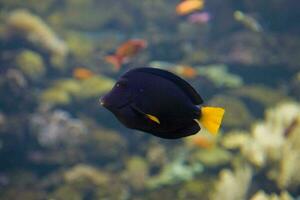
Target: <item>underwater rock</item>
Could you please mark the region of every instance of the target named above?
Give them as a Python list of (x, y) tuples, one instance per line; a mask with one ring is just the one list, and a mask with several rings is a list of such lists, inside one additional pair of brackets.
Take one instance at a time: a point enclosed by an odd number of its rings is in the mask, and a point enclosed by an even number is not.
[(34, 113), (30, 120), (32, 132), (37, 135), (36, 136), (40, 145), (47, 147), (53, 147), (61, 145), (73, 145), (79, 143), (81, 139), (80, 138), (88, 132), (84, 124), (78, 119), (73, 118), (65, 111), (59, 110), (55, 110), (51, 112), (45, 111), (41, 113)]
[(146, 182), (147, 179), (149, 175), (147, 174), (149, 173), (148, 164), (143, 158), (137, 156), (133, 156), (127, 161), (126, 165), (126, 169), (124, 173), (125, 179), (134, 190), (142, 190), (145, 188)]
[(233, 172), (227, 169), (222, 170), (219, 175), (220, 177), (217, 183), (216, 182), (215, 190), (212, 194), (210, 199), (213, 200), (245, 200), (251, 181), (252, 177), (252, 171), (249, 166), (245, 166), (237, 169)]
[(218, 95), (209, 100), (209, 105), (217, 105), (222, 107), (226, 109), (226, 113), (224, 117), (222, 125), (227, 128), (242, 128), (249, 127), (251, 123), (253, 120), (253, 118), (246, 105), (239, 99), (238, 98), (225, 95)]
[(27, 43), (40, 51), (49, 55), (51, 60), (63, 60), (68, 53), (68, 48), (65, 43), (65, 42), (58, 38), (49, 26), (47, 26), (43, 20), (38, 16), (33, 14), (26, 10), (20, 9), (19, 10), (15, 10), (10, 13), (9, 14), (6, 20), (6, 37), (8, 40), (19, 39), (23, 40)]
[(40, 55), (32, 51), (26, 50), (27, 51), (22, 51), (18, 56), (17, 54), (16, 61), (17, 67), (28, 77), (33, 80), (36, 80), (42, 77), (45, 73), (46, 69), (45, 69), (43, 61)]
[(250, 200), (294, 200), (294, 198), (286, 191), (281, 192), (281, 194), (280, 195), (274, 194), (267, 195), (269, 194), (267, 194), (263, 191), (259, 191), (253, 196), (252, 196)]

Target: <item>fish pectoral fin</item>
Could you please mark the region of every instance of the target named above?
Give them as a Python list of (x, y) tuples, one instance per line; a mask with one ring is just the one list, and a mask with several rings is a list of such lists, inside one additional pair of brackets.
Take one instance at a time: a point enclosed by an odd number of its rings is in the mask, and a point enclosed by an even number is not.
[(137, 114), (145, 116), (148, 120), (149, 119), (154, 122), (158, 124), (160, 124), (160, 120), (155, 116), (150, 114), (148, 114), (144, 112), (135, 105), (133, 104), (132, 103), (131, 107)]
[(146, 114), (146, 117), (151, 120), (158, 124), (160, 124), (160, 120), (155, 116), (148, 114)]

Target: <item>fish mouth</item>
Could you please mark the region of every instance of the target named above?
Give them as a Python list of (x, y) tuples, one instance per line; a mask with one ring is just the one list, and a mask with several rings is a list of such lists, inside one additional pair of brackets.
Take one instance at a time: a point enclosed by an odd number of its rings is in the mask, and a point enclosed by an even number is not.
[(120, 110), (127, 106), (130, 106), (128, 105), (132, 104), (133, 101), (131, 100), (122, 105), (117, 107), (118, 110)]
[(99, 101), (100, 105), (112, 111), (115, 111), (120, 110), (131, 104), (131, 103), (134, 101), (130, 100), (127, 102), (119, 106), (114, 106), (106, 102), (105, 101), (103, 96)]

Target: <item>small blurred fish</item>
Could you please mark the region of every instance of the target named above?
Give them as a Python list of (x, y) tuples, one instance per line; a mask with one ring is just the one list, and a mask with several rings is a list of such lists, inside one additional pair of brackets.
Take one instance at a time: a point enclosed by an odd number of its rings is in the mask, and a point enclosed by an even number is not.
[(116, 50), (114, 55), (109, 55), (105, 57), (105, 60), (110, 63), (114, 65), (114, 69), (117, 71), (119, 70), (122, 65), (123, 64), (129, 62), (129, 60), (141, 51), (147, 47), (147, 41), (146, 41), (142, 39), (131, 39), (121, 44)]
[(80, 67), (78, 67), (74, 69), (73, 72), (73, 77), (79, 80), (84, 80), (89, 78), (95, 75), (94, 74), (91, 70), (90, 70), (86, 68)]
[(249, 15), (244, 13), (244, 12), (238, 10), (234, 12), (234, 19), (239, 22), (241, 23), (247, 28), (251, 30), (256, 32), (260, 32), (264, 30), (263, 29), (260, 23), (253, 17)]
[(198, 12), (194, 13), (189, 16), (188, 15), (187, 21), (194, 24), (205, 24), (209, 22), (211, 18), (211, 17), (210, 13), (206, 12)]
[(182, 64), (177, 65), (172, 63), (161, 61), (154, 61), (150, 62), (149, 66), (155, 68), (163, 69), (174, 73), (179, 76), (190, 79), (194, 78), (198, 76), (198, 71), (192, 67), (187, 65), (180, 65)]
[(215, 147), (216, 142), (216, 138), (212, 137), (208, 135), (202, 134), (197, 135), (199, 134), (193, 136), (187, 139), (189, 140), (187, 141), (189, 145), (194, 146), (201, 148), (210, 149), (214, 147)]
[(155, 68), (137, 68), (129, 71), (120, 77), (113, 89), (100, 100), (101, 105), (111, 111), (126, 127), (143, 131), (150, 133), (158, 137), (169, 139), (175, 139), (195, 134), (201, 129), (200, 124), (204, 127), (211, 133), (215, 135), (218, 131), (224, 114), (224, 109), (217, 107), (209, 107), (199, 106), (204, 102), (200, 96), (191, 85), (179, 77), (167, 71)]
[(176, 7), (176, 13), (179, 15), (186, 15), (191, 13), (197, 10), (201, 10), (204, 6), (204, 0), (184, 0), (186, 1), (181, 1)]
[(178, 65), (174, 67), (172, 71), (176, 74), (185, 78), (189, 78), (189, 79), (197, 77), (198, 73), (193, 67), (185, 65)]

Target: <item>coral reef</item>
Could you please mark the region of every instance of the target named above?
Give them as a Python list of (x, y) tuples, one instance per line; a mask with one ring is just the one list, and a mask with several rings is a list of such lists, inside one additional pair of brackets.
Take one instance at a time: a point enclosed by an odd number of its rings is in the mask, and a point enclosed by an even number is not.
[(251, 182), (252, 174), (252, 170), (247, 166), (243, 167), (245, 168), (239, 168), (237, 169), (233, 172), (229, 170), (225, 169), (220, 172), (220, 178), (215, 187), (215, 192), (211, 195), (211, 200), (241, 200), (246, 199), (247, 192)]
[[(209, 101), (209, 105), (216, 105), (221, 106), (226, 109), (226, 113), (224, 116), (223, 123), (224, 127), (228, 127), (229, 128), (233, 127), (240, 128), (249, 127), (252, 121), (253, 121), (253, 117), (245, 103), (238, 98), (232, 96), (218, 95), (214, 97)], [(240, 120), (235, 120), (238, 119)]]
[(32, 51), (26, 50), (27, 51), (22, 51), (16, 58), (16, 63), (19, 69), (27, 76), (31, 79), (34, 80), (41, 78), (45, 73), (46, 70), (42, 59), (40, 55)]
[(52, 61), (59, 60), (63, 60), (68, 53), (68, 48), (64, 42), (56, 36), (50, 27), (46, 25), (44, 21), (39, 17), (35, 15), (24, 9), (15, 10), (10, 13), (7, 17), (6, 22), (6, 37), (8, 40), (12, 40), (15, 38), (19, 38), (23, 40), (30, 45), (39, 50), (50, 55)]
[[(185, 16), (178, 16), (175, 9), (180, 0), (146, 0), (142, 1), (130, 0), (115, 1), (101, 0), (25, 0), (1, 0), (0, 5), (0, 180), (0, 200), (29, 199), (82, 200), (107, 199), (138, 200), (142, 199), (215, 200), (285, 200), (300, 199), (300, 105), (292, 100), (300, 100), (300, 75), (299, 2), (292, 0), (252, 0), (230, 1), (205, 0), (203, 11), (209, 18), (203, 23), (191, 23), (190, 19), (195, 13)], [(222, 129), (217, 137), (207, 137), (207, 132), (203, 129), (195, 135), (183, 140), (164, 140), (128, 129), (117, 123), (110, 113), (100, 107), (98, 98), (112, 88), (116, 79), (129, 69), (146, 66), (162, 68), (174, 73), (188, 81), (203, 98), (205, 106), (221, 106), (226, 109)], [(104, 58), (109, 55), (123, 42), (135, 38), (142, 38), (147, 41), (148, 47), (139, 57), (122, 66), (119, 72), (114, 72)], [(85, 70), (86, 74), (74, 73), (79, 69)]]
[(62, 144), (67, 145), (72, 145), (79, 142), (81, 136), (86, 134), (87, 130), (84, 124), (78, 119), (73, 119), (67, 112), (60, 110), (55, 110), (51, 112), (44, 111), (40, 113), (37, 113), (32, 116), (31, 121), (32, 130), (37, 136), (39, 142), (41, 146), (49, 147), (58, 146)]
[(287, 192), (283, 192), (279, 195), (274, 194), (268, 195), (264, 192), (262, 191), (257, 192), (253, 197), (252, 196), (250, 200), (293, 200), (294, 198), (290, 196), (291, 195)]
[(233, 88), (240, 87), (243, 85), (243, 81), (242, 78), (235, 74), (228, 72), (228, 69), (226, 65), (222, 64), (217, 64), (213, 65), (199, 66), (197, 68), (199, 75), (204, 77), (210, 80), (218, 87), (224, 87)]
[(128, 160), (126, 164), (126, 168), (124, 174), (126, 180), (129, 184), (134, 190), (140, 190), (145, 188), (146, 182), (147, 179), (149, 175), (148, 174), (148, 165), (144, 159), (136, 156), (137, 157), (132, 157)]
[(94, 76), (84, 80), (68, 79), (64, 79), (58, 80), (53, 83), (51, 87), (43, 91), (40, 96), (42, 102), (49, 103), (55, 105), (65, 105), (70, 103), (74, 99), (83, 100), (98, 97), (108, 91), (112, 88), (114, 84), (114, 80), (104, 76), (98, 75)]
[[(243, 135), (246, 133), (235, 133), (227, 136), (228, 138), (224, 142), (225, 146), (232, 148), (238, 147), (247, 160), (254, 166), (258, 168), (267, 170), (267, 177), (271, 180), (275, 182), (280, 189), (284, 189), (295, 190), (300, 184), (300, 179), (297, 170), (300, 161), (299, 146), (300, 139), (299, 135), (300, 127), (299, 123), (300, 111), (300, 106), (296, 103), (282, 103), (276, 107), (266, 111), (266, 117), (265, 121), (256, 123), (251, 130), (251, 135)], [(227, 142), (231, 139), (231, 144)]]
[(192, 180), (195, 176), (195, 175), (200, 173), (203, 171), (203, 167), (200, 163), (194, 162), (196, 163), (185, 164), (185, 156), (186, 152), (181, 152), (181, 154), (176, 156), (178, 157), (177, 158), (166, 165), (165, 165), (159, 174), (154, 176), (150, 177), (147, 182), (147, 187), (150, 188), (158, 188), (166, 185), (170, 185), (183, 181), (187, 181)]
[(200, 151), (195, 152), (195, 153), (192, 158), (201, 163), (205, 166), (210, 168), (214, 167), (223, 166), (231, 162), (232, 157), (231, 153), (227, 151), (224, 149), (216, 147), (217, 148), (198, 150)]

